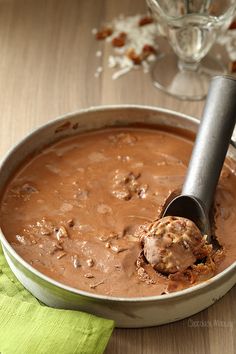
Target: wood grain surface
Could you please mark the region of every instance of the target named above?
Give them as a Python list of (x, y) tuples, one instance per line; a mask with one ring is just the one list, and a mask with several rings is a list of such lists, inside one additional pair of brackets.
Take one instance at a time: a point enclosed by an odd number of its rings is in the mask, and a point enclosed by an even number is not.
[[(152, 86), (149, 75), (136, 70), (114, 82), (111, 78), (112, 70), (107, 68), (107, 59), (110, 48), (104, 43), (97, 43), (91, 34), (91, 29), (97, 27), (121, 13), (132, 15), (146, 12), (145, 0), (4, 0), (0, 0), (0, 140), (1, 156), (12, 146), (27, 133), (36, 127), (64, 113), (95, 105), (129, 103), (146, 104), (165, 107), (199, 117), (200, 118), (204, 102), (190, 102), (177, 100), (157, 90)], [(236, 288), (234, 287), (227, 295), (208, 309), (188, 319), (171, 324), (149, 329), (116, 329), (106, 349), (106, 354), (155, 354), (189, 353), (200, 354), (208, 353), (217, 354), (236, 354)], [(104, 72), (97, 80), (94, 76), (97, 66), (103, 66)], [(95, 52), (101, 48), (104, 55), (100, 58), (95, 57)]]

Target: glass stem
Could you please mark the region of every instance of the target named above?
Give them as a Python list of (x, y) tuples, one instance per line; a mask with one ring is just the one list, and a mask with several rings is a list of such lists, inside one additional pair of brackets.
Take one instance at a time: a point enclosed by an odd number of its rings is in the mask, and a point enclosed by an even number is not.
[(178, 61), (178, 67), (180, 71), (197, 71), (197, 70), (199, 66), (199, 62), (187, 62), (180, 59)]

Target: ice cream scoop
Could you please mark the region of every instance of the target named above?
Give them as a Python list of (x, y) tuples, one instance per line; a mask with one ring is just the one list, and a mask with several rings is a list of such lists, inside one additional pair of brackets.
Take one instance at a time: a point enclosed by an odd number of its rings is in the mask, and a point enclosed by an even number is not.
[(211, 228), (209, 214), (211, 208), (216, 187), (228, 148), (235, 124), (236, 120), (236, 80), (229, 76), (217, 76), (212, 79), (209, 90), (201, 122), (195, 142), (187, 173), (181, 194), (173, 199), (165, 208), (163, 212), (162, 217), (170, 215), (184, 217), (194, 222), (198, 227), (203, 235), (207, 235), (208, 241), (211, 239)]
[(162, 218), (150, 224), (143, 230), (143, 234), (141, 238), (144, 256), (148, 262), (156, 270), (162, 273), (168, 274), (185, 271), (189, 267), (193, 265), (198, 259), (201, 260), (210, 255), (212, 249), (211, 238), (210, 212), (216, 187), (224, 161), (235, 124), (236, 120), (236, 80), (228, 76), (217, 76), (212, 80), (207, 98), (202, 119), (196, 139), (189, 165), (186, 177), (181, 194), (171, 200), (164, 209), (162, 214)]

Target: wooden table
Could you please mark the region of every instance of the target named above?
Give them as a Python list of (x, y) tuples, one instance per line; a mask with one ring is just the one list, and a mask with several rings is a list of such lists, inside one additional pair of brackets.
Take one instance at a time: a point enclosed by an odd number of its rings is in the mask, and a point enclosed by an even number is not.
[[(0, 110), (1, 114), (0, 125), (0, 140), (1, 156), (10, 147), (32, 129), (64, 113), (95, 105), (129, 103), (147, 104), (165, 107), (200, 117), (204, 102), (188, 102), (179, 101), (160, 92), (153, 87), (148, 74), (144, 75), (141, 71), (134, 71), (116, 81), (111, 80), (111, 69), (106, 68), (108, 51), (105, 47), (103, 58), (96, 58), (95, 53), (101, 44), (97, 43), (91, 34), (91, 29), (121, 13), (132, 15), (145, 12), (145, 0), (139, 0), (14, 0), (0, 0)], [(193, 353), (198, 354), (209, 353), (216, 354), (224, 353), (231, 354), (236, 353), (236, 286), (226, 296), (208, 309), (188, 319), (171, 324), (149, 329), (116, 329), (107, 348), (106, 353), (152, 354)], [(98, 80), (94, 76), (95, 70), (101, 64), (104, 68), (104, 72)]]

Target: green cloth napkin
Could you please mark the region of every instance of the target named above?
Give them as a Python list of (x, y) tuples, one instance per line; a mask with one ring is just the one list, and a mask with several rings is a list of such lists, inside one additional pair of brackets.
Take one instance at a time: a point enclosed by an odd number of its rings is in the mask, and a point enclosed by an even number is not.
[(114, 328), (114, 322), (85, 313), (77, 311), (55, 309), (45, 306), (40, 305), (39, 301), (34, 297), (21, 285), (12, 272), (7, 264), (0, 244), (0, 354), (51, 354), (51, 353), (64, 354), (80, 353), (87, 354), (98, 354), (103, 353)]

